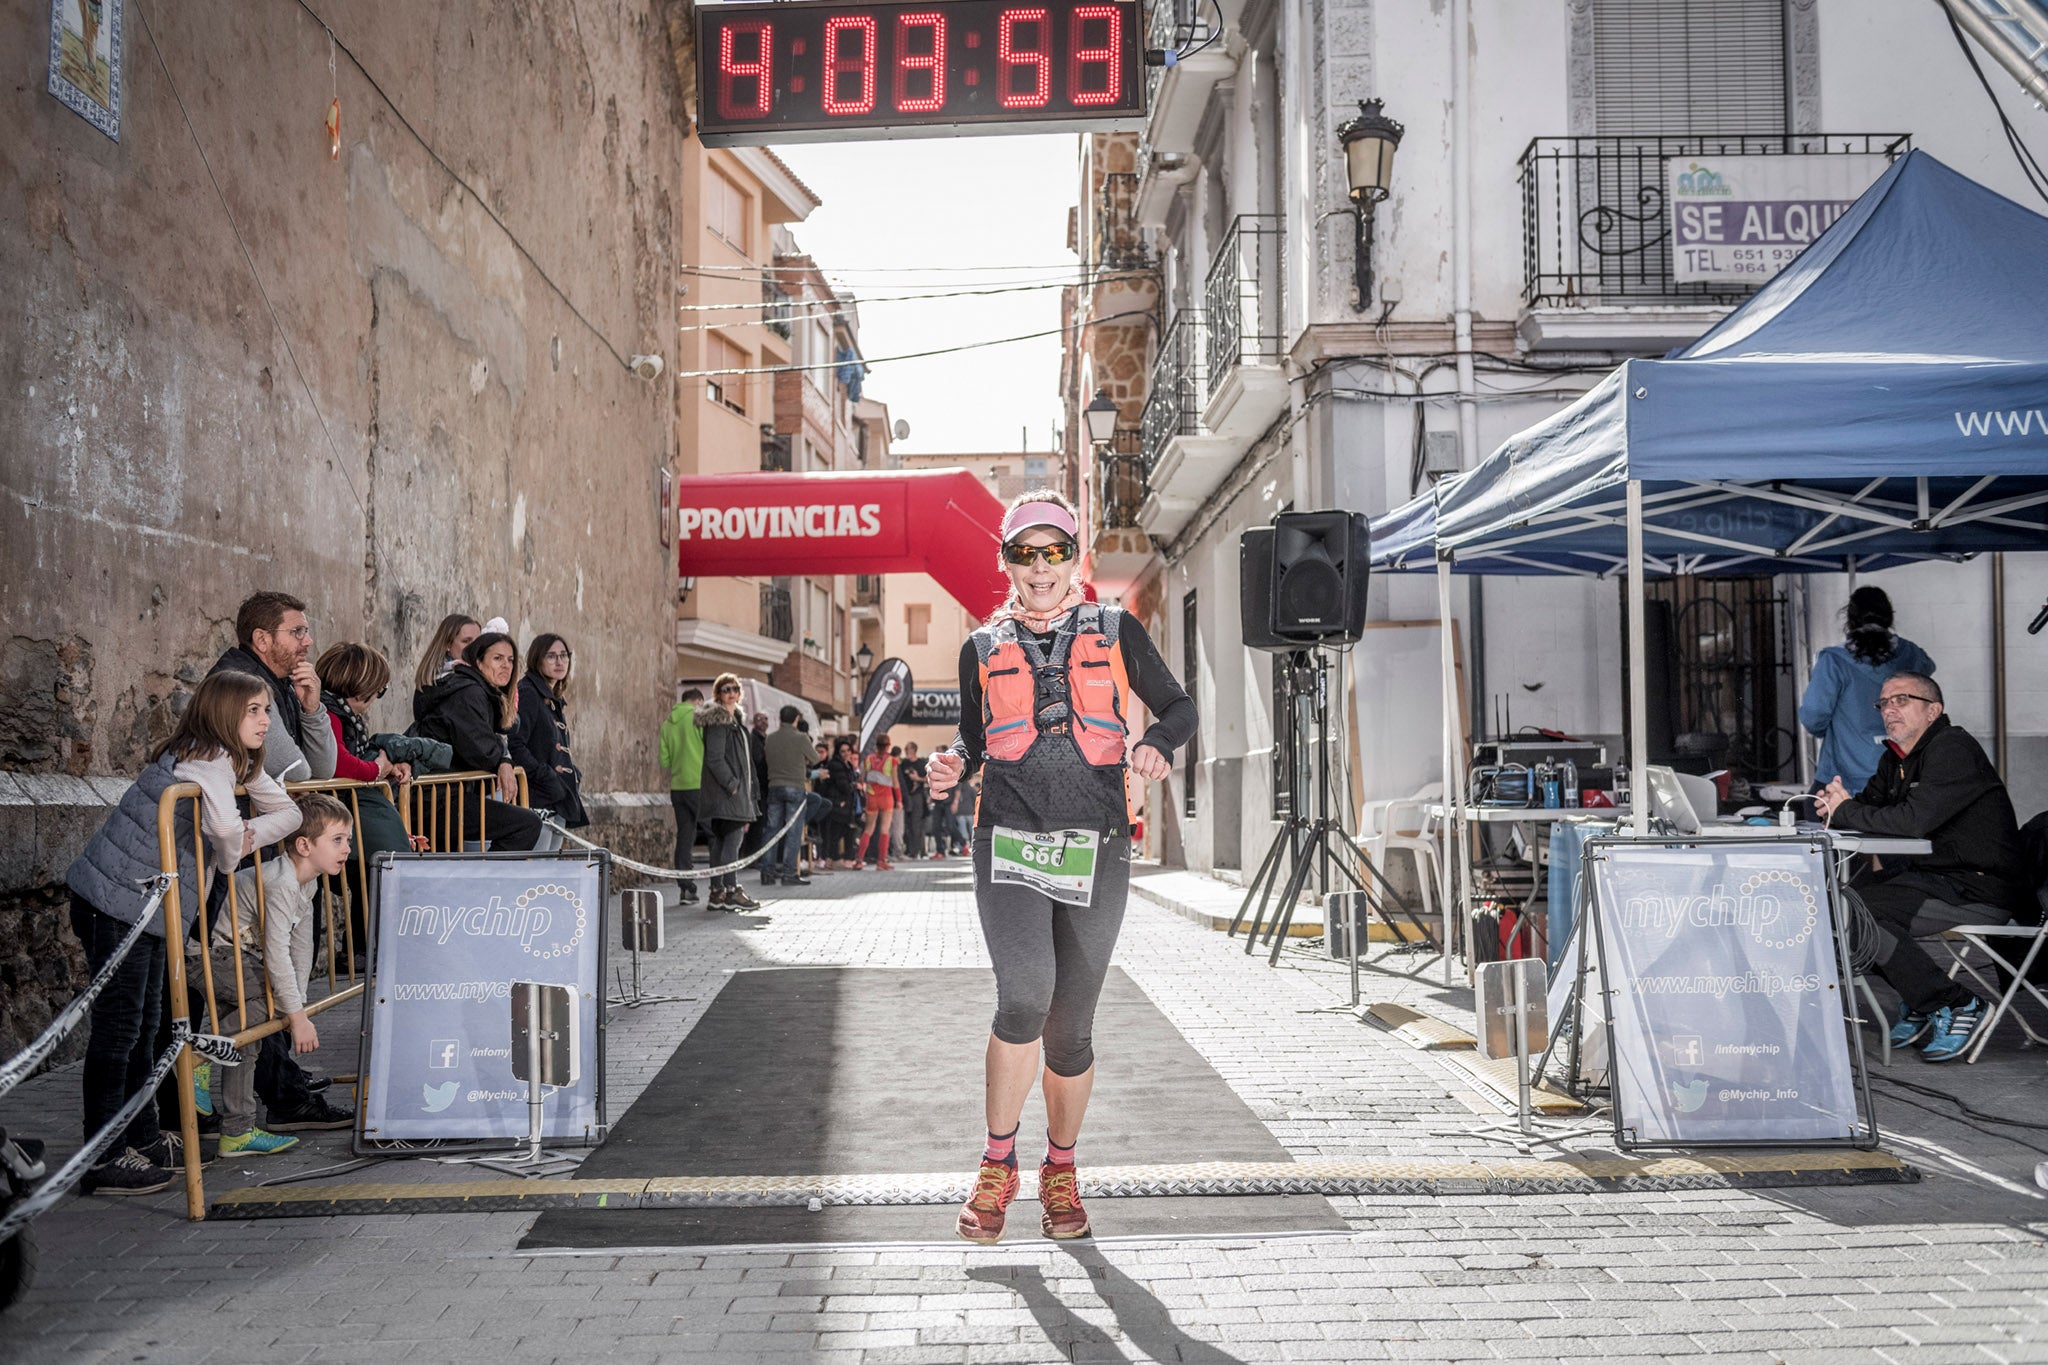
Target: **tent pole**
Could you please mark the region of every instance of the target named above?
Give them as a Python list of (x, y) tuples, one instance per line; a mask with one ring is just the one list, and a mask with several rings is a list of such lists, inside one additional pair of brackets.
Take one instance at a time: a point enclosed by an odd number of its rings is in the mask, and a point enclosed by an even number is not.
[(2005, 564), (2003, 551), (1991, 555), (1991, 617), (1994, 759), (2001, 781), (2008, 781), (2008, 702), (2005, 627)]
[(1805, 787), (1812, 783), (1813, 749), (1797, 718), (1796, 712), (1810, 681), (1813, 654), (1810, 629), (1810, 587), (1805, 574), (1787, 574), (1787, 604), (1793, 642), (1794, 701), (1795, 773), (1800, 786)]
[(1641, 480), (1630, 479), (1626, 489), (1627, 538), (1626, 542), (1629, 669), (1629, 749), (1631, 769), (1631, 830), (1637, 837), (1647, 836), (1651, 801), (1648, 776), (1646, 647), (1645, 630), (1643, 509)]
[[(1439, 902), (1443, 912), (1443, 959), (1446, 985), (1453, 983), (1451, 929), (1454, 915), (1463, 918), (1466, 901), (1462, 860), (1455, 857), (1462, 847), (1458, 840), (1466, 788), (1458, 713), (1458, 692), (1453, 634), (1455, 627), (1451, 611), (1451, 567), (1448, 559), (1438, 559), (1437, 577), (1441, 654), (1441, 680), (1444, 807), (1445, 817), (1441, 827), (1443, 852), (1438, 871)], [(1453, 861), (1459, 862), (1454, 876)]]

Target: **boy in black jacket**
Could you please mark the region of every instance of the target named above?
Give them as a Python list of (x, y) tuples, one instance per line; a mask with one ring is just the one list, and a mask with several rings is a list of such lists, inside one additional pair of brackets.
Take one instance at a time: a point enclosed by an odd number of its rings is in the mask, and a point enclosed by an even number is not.
[(1890, 1035), (1894, 1048), (1925, 1042), (1923, 1056), (1930, 1061), (1947, 1061), (1965, 1052), (1985, 1010), (1968, 988), (1949, 978), (1915, 940), (1965, 923), (2009, 923), (2026, 890), (2015, 814), (2007, 791), (1978, 741), (1946, 718), (1940, 687), (1924, 675), (1900, 672), (1884, 682), (1878, 704), (1887, 734), (1886, 752), (1871, 783), (1852, 798), (1837, 778), (1817, 799), (1834, 826), (1875, 834), (1926, 839), (1933, 845), (1931, 855), (1859, 874), (1850, 884), (1877, 924), (1875, 966), (1903, 999)]

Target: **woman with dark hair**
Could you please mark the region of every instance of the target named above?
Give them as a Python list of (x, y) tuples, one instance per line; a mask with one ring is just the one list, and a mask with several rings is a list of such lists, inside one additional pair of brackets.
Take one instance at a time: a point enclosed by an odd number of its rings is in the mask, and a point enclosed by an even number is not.
[(444, 678), (415, 696), (416, 733), (450, 745), (457, 771), (480, 771), (496, 774), (498, 800), (461, 801), (464, 838), (478, 839), (479, 821), (483, 819), (482, 834), (494, 849), (521, 851), (534, 849), (543, 831), (539, 817), (517, 804), (518, 786), (507, 738), (517, 719), (517, 695), (513, 681), (518, 649), (509, 635), (493, 632), (480, 635), (464, 650), (464, 658)]
[(564, 828), (578, 828), (590, 823), (580, 797), (580, 772), (572, 759), (566, 714), (573, 655), (563, 636), (544, 632), (529, 644), (525, 674), (518, 688), (518, 713), (509, 739), (512, 758), (528, 775), (529, 798), (533, 806), (551, 810)]
[(851, 736), (840, 736), (835, 740), (831, 757), (827, 760), (822, 792), (833, 804), (828, 818), (826, 853), (829, 867), (835, 870), (849, 870), (855, 868), (854, 853), (862, 822), (861, 777), (857, 759), (857, 743)]
[(1814, 773), (1817, 790), (1837, 778), (1851, 794), (1860, 792), (1876, 773), (1886, 732), (1876, 704), (1885, 680), (1902, 671), (1932, 676), (1935, 662), (1917, 645), (1893, 632), (1893, 608), (1883, 589), (1867, 585), (1854, 590), (1844, 611), (1846, 641), (1821, 650), (1797, 714), (1803, 727), (1822, 741)]
[[(700, 796), (700, 816), (710, 823), (711, 866), (720, 867), (736, 861), (746, 824), (760, 817), (760, 804), (741, 704), (741, 683), (736, 675), (724, 672), (714, 681), (714, 701), (698, 705), (695, 719), (704, 739), (703, 780)], [(713, 875), (707, 897), (707, 909), (737, 911), (758, 908), (760, 903), (740, 888), (736, 871)]]

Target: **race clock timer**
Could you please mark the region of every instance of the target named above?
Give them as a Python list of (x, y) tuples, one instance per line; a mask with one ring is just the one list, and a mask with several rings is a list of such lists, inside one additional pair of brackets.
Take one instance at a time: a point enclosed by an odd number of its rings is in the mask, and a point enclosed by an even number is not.
[(840, 3), (836, 0), (773, 0), (769, 3), (704, 3), (695, 9), (700, 140), (709, 146), (891, 136), (930, 136), (962, 131), (1017, 132), (1131, 126), (1144, 115), (1143, 18), (1139, 0), (942, 0), (938, 3)]

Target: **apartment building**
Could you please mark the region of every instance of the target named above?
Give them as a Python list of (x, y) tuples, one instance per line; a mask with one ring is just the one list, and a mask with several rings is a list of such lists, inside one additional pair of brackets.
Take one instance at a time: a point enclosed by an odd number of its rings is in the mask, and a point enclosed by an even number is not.
[[(1274, 777), (1274, 660), (1241, 644), (1237, 539), (1285, 508), (1383, 511), (1567, 405), (1623, 358), (1659, 355), (1699, 337), (1755, 286), (1685, 279), (1674, 267), (1667, 167), (1693, 157), (1791, 155), (1875, 168), (1912, 146), (2037, 209), (1939, 5), (1912, 0), (1482, 0), (1390, 5), (1369, 0), (1161, 0), (1149, 45), (1183, 55), (1156, 68), (1144, 133), (1083, 137), (1073, 242), (1085, 260), (1062, 378), (1071, 448), (1087, 492), (1095, 580), (1139, 612), (1199, 700), (1203, 729), (1190, 757), (1155, 797), (1154, 853), (1204, 869), (1242, 867), (1267, 845), (1286, 794)], [(1796, 701), (1810, 651), (1834, 639), (1847, 579), (1660, 580), (1650, 594), (1675, 726), (1732, 770), (1757, 780), (1797, 776)], [(1624, 725), (1619, 588), (1611, 579), (1461, 579), (1456, 613), (1472, 733), (1511, 711), (1513, 723), (1616, 738)], [(1997, 710), (2010, 732), (2016, 781), (2048, 759), (2048, 697), (2041, 660), (2014, 658), (2015, 686), (1994, 703), (1991, 563), (1901, 567), (1881, 575), (1906, 633), (1934, 651), (1958, 721), (1988, 734)], [(1438, 775), (1435, 654), (1388, 630), (1352, 649), (1332, 705), (1354, 799), (1406, 795)], [(1375, 213), (1356, 212), (1341, 127), (1365, 116), (1404, 128)], [(1436, 621), (1433, 583), (1388, 575), (1369, 594), (1375, 622)], [(1120, 409), (1116, 440), (1091, 449), (1078, 414), (1101, 391)], [(2022, 130), (2041, 124), (2014, 84), (1989, 63), (1996, 98)], [(2007, 569), (2005, 596), (2037, 601), (2048, 572), (2019, 558)], [(2038, 808), (2048, 790), (2015, 791), (2024, 809)]]

